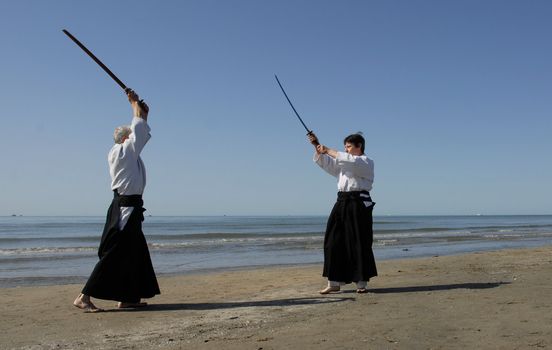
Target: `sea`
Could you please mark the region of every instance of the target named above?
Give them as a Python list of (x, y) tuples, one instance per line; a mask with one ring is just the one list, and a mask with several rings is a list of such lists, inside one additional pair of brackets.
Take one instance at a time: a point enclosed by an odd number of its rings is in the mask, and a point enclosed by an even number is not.
[[(144, 219), (143, 230), (147, 239), (154, 267), (158, 276), (199, 273), (219, 270), (271, 266), (318, 264), (322, 267), (324, 234), (327, 216), (151, 216)], [(0, 218), (0, 288), (23, 286), (84, 283), (98, 260), (97, 252), (105, 217), (43, 217), (9, 216)], [(543, 246), (552, 244), (552, 215), (516, 216), (374, 216), (374, 253), (377, 261), (389, 259), (440, 256), (482, 251)]]

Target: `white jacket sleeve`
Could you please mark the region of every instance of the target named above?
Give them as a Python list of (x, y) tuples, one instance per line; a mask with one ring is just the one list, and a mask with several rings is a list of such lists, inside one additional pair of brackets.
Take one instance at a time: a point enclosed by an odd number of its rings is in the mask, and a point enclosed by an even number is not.
[(145, 120), (137, 117), (133, 117), (132, 122), (130, 127), (132, 131), (131, 135), (129, 137), (123, 144), (124, 154), (133, 154), (135, 159), (139, 156), (144, 147), (151, 137), (150, 130), (151, 130), (149, 126)]
[(335, 159), (331, 157), (326, 154), (319, 154), (315, 153), (313, 160), (324, 170), (331, 175), (335, 177), (339, 176), (340, 171), (339, 167), (338, 167)]

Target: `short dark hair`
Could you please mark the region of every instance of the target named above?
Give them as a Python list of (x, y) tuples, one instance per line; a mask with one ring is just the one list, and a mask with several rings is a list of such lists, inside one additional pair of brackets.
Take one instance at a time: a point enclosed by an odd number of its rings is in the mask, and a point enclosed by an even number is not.
[(360, 148), (363, 154), (364, 153), (365, 147), (365, 140), (361, 133), (357, 133), (347, 136), (344, 140), (344, 144), (348, 143), (352, 144), (356, 147), (360, 147)]

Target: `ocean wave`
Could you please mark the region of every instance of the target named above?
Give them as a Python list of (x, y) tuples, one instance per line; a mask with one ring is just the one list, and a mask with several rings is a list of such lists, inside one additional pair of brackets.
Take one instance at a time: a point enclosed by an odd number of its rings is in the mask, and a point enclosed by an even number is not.
[(304, 232), (296, 232), (282, 233), (278, 232), (266, 233), (261, 233), (257, 232), (247, 233), (239, 232), (241, 233), (216, 232), (196, 233), (163, 234), (157, 233), (148, 233), (144, 235), (149, 239), (162, 240), (201, 240), (210, 239), (214, 240), (223, 239), (246, 239), (267, 238), (274, 237), (278, 238), (297, 237), (322, 236), (325, 235), (323, 231), (308, 231)]
[(95, 236), (81, 236), (71, 237), (49, 236), (45, 237), (43, 236), (35, 237), (31, 236), (25, 237), (0, 237), (0, 244), (7, 244), (28, 243), (33, 241), (52, 242), (99, 242), (101, 237), (97, 235)]
[(465, 236), (476, 236), (481, 234), (476, 232), (453, 230), (452, 229), (448, 231), (444, 230), (427, 231), (421, 230), (394, 230), (391, 232), (385, 232), (377, 231), (374, 233), (374, 237), (379, 239), (383, 239), (416, 238), (435, 238), (442, 237)]
[(97, 247), (27, 247), (24, 248), (0, 249), (0, 256), (28, 255), (47, 254), (57, 254), (61, 253), (65, 254), (70, 253), (79, 253), (86, 252), (97, 251)]
[(386, 246), (395, 244), (399, 241), (396, 239), (376, 239), (373, 244), (375, 246)]
[(484, 238), (495, 238), (493, 239), (500, 238), (516, 238), (527, 237), (527, 235), (515, 234), (486, 234), (488, 235), (483, 235)]
[(172, 242), (155, 242), (149, 243), (149, 246), (154, 249), (164, 249), (187, 248), (212, 247), (215, 246), (240, 245), (248, 245), (252, 246), (257, 245), (280, 245), (284, 246), (288, 244), (306, 244), (314, 242), (322, 242), (323, 237), (319, 236), (304, 236), (282, 237), (249, 237), (245, 236), (240, 238), (206, 239), (187, 240), (178, 242), (170, 241)]

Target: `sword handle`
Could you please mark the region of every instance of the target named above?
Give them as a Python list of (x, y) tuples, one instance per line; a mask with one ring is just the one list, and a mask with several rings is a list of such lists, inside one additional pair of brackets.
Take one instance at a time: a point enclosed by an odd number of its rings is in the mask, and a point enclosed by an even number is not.
[(316, 148), (316, 146), (320, 145), (320, 144), (317, 138), (314, 134), (312, 130), (310, 131), (308, 131), (307, 135), (313, 135), (315, 136), (315, 140), (314, 140), (310, 143), (313, 144)]
[[(145, 103), (143, 99), (140, 99), (138, 102), (139, 107), (144, 111), (147, 113), (149, 112), (149, 108), (146, 103)], [(124, 92), (128, 95), (129, 91), (133, 90), (125, 86)]]

